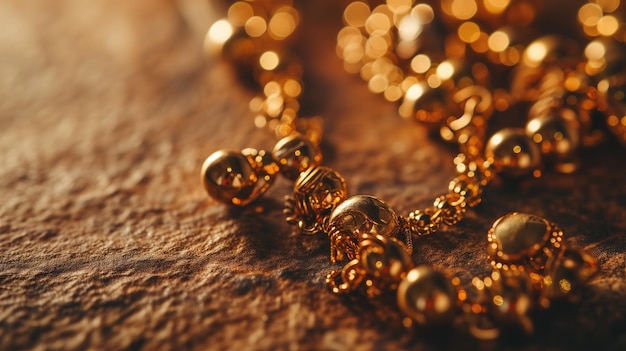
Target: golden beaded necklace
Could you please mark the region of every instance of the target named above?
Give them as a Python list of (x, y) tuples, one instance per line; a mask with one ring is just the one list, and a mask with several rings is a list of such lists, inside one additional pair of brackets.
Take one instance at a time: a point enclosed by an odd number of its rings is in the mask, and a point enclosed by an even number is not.
[[(567, 36), (538, 36), (543, 31), (533, 25), (549, 2), (502, 0), (443, 0), (439, 3), (417, 3), (412, 0), (389, 0), (372, 4), (362, 1), (349, 1), (343, 14), (345, 26), (337, 34), (337, 51), (347, 71), (360, 74), (372, 92), (381, 93), (389, 102), (399, 102), (399, 115), (420, 121), (446, 140), (458, 143), (460, 153), (454, 160), (458, 174), (449, 184), (448, 192), (436, 198), (431, 207), (415, 210), (404, 216), (397, 215), (383, 200), (367, 195), (348, 196), (345, 180), (337, 171), (321, 165), (321, 125), (318, 118), (299, 119), (299, 99), (303, 90), (302, 67), (288, 48), (295, 38), (301, 15), (289, 0), (236, 1), (228, 8), (228, 18), (214, 23), (207, 34), (206, 49), (220, 52), (256, 81), (263, 95), (250, 101), (256, 126), (271, 128), (279, 139), (273, 150), (217, 151), (207, 158), (202, 168), (202, 181), (208, 194), (217, 201), (236, 206), (245, 206), (265, 193), (279, 173), (295, 182), (293, 194), (285, 200), (286, 221), (308, 235), (326, 233), (330, 239), (330, 261), (345, 266), (328, 274), (326, 281), (333, 294), (364, 293), (370, 298), (393, 293), (407, 325), (433, 326), (451, 323), (463, 327), (478, 338), (496, 338), (504, 327), (532, 332), (532, 323), (527, 314), (534, 308), (548, 308), (553, 300), (573, 298), (597, 271), (596, 259), (580, 248), (568, 245), (558, 225), (538, 216), (514, 212), (495, 220), (487, 236), (487, 254), (493, 270), (489, 277), (474, 277), (471, 287), (462, 287), (459, 280), (431, 267), (415, 266), (411, 258), (412, 240), (460, 222), (467, 210), (480, 203), (483, 188), (497, 177), (541, 176), (542, 169), (552, 167), (563, 172), (573, 172), (578, 165), (576, 150), (581, 146), (596, 144), (605, 137), (594, 123), (600, 118), (626, 144), (626, 74), (622, 68), (626, 62), (626, 16), (619, 0), (596, 0), (581, 5), (575, 13), (580, 33)], [(527, 115), (525, 127), (490, 131), (490, 122), (506, 115)]]

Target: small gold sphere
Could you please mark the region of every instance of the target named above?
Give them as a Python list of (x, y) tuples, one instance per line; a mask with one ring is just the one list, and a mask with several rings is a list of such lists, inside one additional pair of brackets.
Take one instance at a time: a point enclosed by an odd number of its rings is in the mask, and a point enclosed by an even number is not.
[(489, 299), (488, 310), (491, 317), (499, 324), (503, 324), (512, 327), (516, 327), (527, 333), (533, 332), (533, 324), (529, 316), (530, 311), (535, 307), (536, 293), (533, 283), (526, 273), (518, 272), (507, 277), (501, 275), (497, 275), (498, 279), (493, 279), (490, 285), (485, 289)]
[(346, 255), (349, 260), (355, 258), (359, 243), (364, 235), (368, 235), (373, 236), (377, 235), (395, 237), (401, 228), (398, 217), (388, 204), (381, 200), (375, 197), (366, 195), (356, 195), (345, 200), (334, 209), (330, 215), (326, 229), (331, 241), (331, 262), (341, 261)]
[(476, 206), (481, 201), (482, 189), (477, 178), (475, 177), (470, 177), (464, 174), (462, 174), (453, 179), (449, 184), (448, 190), (461, 196), (467, 202), (467, 206), (472, 207)]
[(240, 152), (225, 150), (219, 150), (210, 155), (203, 164), (201, 174), (204, 187), (208, 194), (214, 199), (222, 203), (240, 206), (248, 204), (261, 194), (257, 188), (257, 183), (258, 179), (253, 166), (249, 161), (247, 157)]
[(572, 248), (568, 247), (552, 257), (547, 261), (544, 276), (544, 283), (542, 291), (542, 297), (549, 300), (570, 297), (574, 299), (582, 286), (598, 271), (598, 266), (597, 259), (593, 256), (580, 248)]
[(517, 263), (522, 264), (531, 257), (540, 252), (550, 238), (551, 226), (547, 220), (541, 217), (530, 214), (514, 212), (503, 216), (495, 221), (488, 233), (488, 255), (490, 260), (503, 264), (510, 263)]
[(365, 270), (374, 277), (381, 280), (396, 283), (400, 281), (403, 277), (413, 266), (413, 262), (411, 257), (406, 248), (400, 243), (392, 238), (377, 235), (368, 237), (360, 243), (360, 261)]
[(283, 175), (292, 180), (296, 180), (301, 173), (310, 167), (319, 165), (321, 161), (322, 157), (321, 151), (311, 141), (300, 135), (290, 135), (279, 140), (273, 149), (272, 154), (278, 165)]
[(497, 171), (502, 174), (513, 177), (520, 177), (528, 175), (540, 167), (541, 159), (540, 151), (537, 145), (530, 139), (526, 135), (523, 129), (506, 128), (495, 133), (489, 140), (486, 146), (485, 153), (486, 157), (492, 160)]
[(347, 198), (347, 187), (344, 179), (339, 173), (327, 167), (320, 166), (318, 167), (311, 167), (301, 173), (294, 185), (294, 193), (293, 198), (289, 198), (286, 203), (286, 208), (284, 212), (287, 216), (287, 221), (293, 224), (297, 224), (300, 230), (304, 234), (315, 234), (323, 230), (323, 224), (327, 218), (336, 207)]
[(397, 301), (400, 308), (405, 314), (413, 319), (419, 324), (425, 326), (435, 326), (450, 323), (452, 320), (457, 310), (457, 290), (448, 277), (443, 273), (424, 266), (420, 266), (412, 269), (408, 272), (406, 277), (399, 285), (397, 292)]
[(539, 115), (529, 120), (526, 126), (526, 135), (537, 144), (544, 155), (560, 157), (568, 156), (574, 153), (580, 145), (580, 126), (576, 118), (575, 112), (567, 108), (562, 108), (557, 111), (551, 110), (545, 114)]

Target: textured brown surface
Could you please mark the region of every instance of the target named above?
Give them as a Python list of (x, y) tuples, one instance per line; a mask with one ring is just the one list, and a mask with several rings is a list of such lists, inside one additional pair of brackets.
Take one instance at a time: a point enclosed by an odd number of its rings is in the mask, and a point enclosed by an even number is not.
[[(206, 155), (219, 148), (272, 147), (272, 136), (253, 128), (246, 106), (251, 93), (242, 88), (225, 64), (202, 56), (202, 33), (217, 15), (202, 0), (156, 1), (4, 0), (0, 2), (0, 211), (0, 349), (260, 349), (437, 349), (441, 348), (582, 349), (626, 349), (626, 155), (613, 145), (583, 152), (584, 170), (567, 176), (553, 174), (515, 186), (489, 187), (483, 203), (458, 227), (418, 242), (414, 261), (446, 268), (466, 278), (488, 271), (484, 258), (485, 233), (493, 219), (515, 209), (537, 213), (559, 223), (572, 240), (597, 255), (603, 269), (586, 290), (581, 305), (557, 307), (536, 317), (538, 331), (530, 338), (480, 344), (459, 333), (426, 335), (401, 329), (394, 313), (373, 312), (373, 306), (360, 297), (342, 299), (328, 293), (322, 278), (329, 271), (327, 238), (299, 236), (282, 219), (280, 199), (290, 188), (283, 180), (256, 206), (236, 211), (208, 200), (199, 183), (199, 168)], [(344, 74), (332, 51), (333, 30), (308, 33), (309, 66), (315, 78), (309, 88), (316, 110), (326, 118), (325, 163), (344, 174), (351, 192), (378, 195), (402, 213), (430, 203), (445, 187), (453, 173), (451, 161), (454, 150), (427, 136), (422, 128), (397, 118), (393, 106), (369, 95), (361, 82)], [(312, 17), (337, 23), (338, 13), (320, 6), (334, 3), (326, 0), (308, 10)]]

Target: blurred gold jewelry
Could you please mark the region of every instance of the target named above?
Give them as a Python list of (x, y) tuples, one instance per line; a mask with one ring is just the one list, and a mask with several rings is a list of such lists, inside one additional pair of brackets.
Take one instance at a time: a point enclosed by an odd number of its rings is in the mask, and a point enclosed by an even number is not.
[[(626, 63), (626, 25), (620, 0), (584, 3), (567, 24), (580, 24), (580, 33), (573, 38), (545, 34), (534, 22), (548, 4), (541, 1), (475, 0), (444, 0), (435, 5), (407, 0), (377, 1), (375, 6), (363, 1), (349, 1), (343, 13), (345, 26), (337, 34), (337, 51), (347, 71), (360, 74), (372, 92), (382, 94), (387, 101), (399, 103), (399, 115), (416, 120), (440, 134), (444, 140), (458, 143), (460, 153), (453, 159), (458, 174), (449, 184), (447, 192), (435, 198), (431, 206), (398, 216), (385, 201), (366, 195), (348, 196), (346, 182), (338, 172), (321, 165), (321, 118), (300, 118), (303, 68), (290, 48), (297, 35), (301, 15), (289, 0), (236, 1), (229, 7), (228, 18), (215, 22), (208, 33), (205, 45), (209, 51), (219, 50), (259, 87), (261, 95), (250, 102), (256, 127), (269, 127), (279, 139), (273, 150), (218, 151), (205, 160), (201, 177), (207, 193), (217, 201), (236, 206), (248, 205), (264, 193), (279, 173), (295, 182), (293, 194), (285, 199), (286, 220), (308, 235), (324, 232), (330, 237), (330, 263), (344, 262), (344, 267), (327, 274), (326, 282), (333, 293), (342, 294), (363, 291), (371, 298), (390, 292), (395, 294), (398, 309), (404, 314), (403, 325), (433, 326), (451, 323), (465, 328), (477, 338), (496, 338), (505, 327), (532, 333), (533, 327), (529, 314), (534, 308), (548, 308), (554, 299), (577, 299), (582, 288), (599, 269), (595, 258), (580, 248), (568, 245), (559, 226), (535, 215), (513, 212), (496, 220), (487, 234), (486, 246), (492, 273), (486, 277), (473, 277), (471, 286), (463, 287), (459, 278), (426, 266), (415, 266), (411, 258), (413, 240), (461, 222), (467, 211), (480, 203), (483, 189), (496, 177), (513, 178), (528, 176), (539, 177), (549, 165), (562, 172), (573, 172), (578, 166), (577, 149), (603, 141), (606, 135), (596, 127), (596, 119), (604, 118), (609, 129), (626, 144), (626, 76), (621, 70)], [(488, 126), (499, 119), (509, 120), (520, 115), (525, 126), (511, 124), (488, 135)]]

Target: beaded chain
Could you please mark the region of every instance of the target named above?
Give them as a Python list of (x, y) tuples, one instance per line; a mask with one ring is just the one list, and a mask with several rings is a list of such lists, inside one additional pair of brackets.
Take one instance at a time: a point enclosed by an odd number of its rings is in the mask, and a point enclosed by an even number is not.
[[(569, 37), (545, 36), (535, 22), (548, 2), (504, 0), (447, 0), (419, 3), (412, 0), (390, 0), (377, 2), (349, 1), (343, 13), (344, 25), (337, 35), (337, 52), (348, 72), (360, 74), (372, 92), (382, 94), (386, 100), (398, 103), (400, 116), (418, 121), (458, 146), (460, 153), (454, 160), (458, 175), (449, 182), (448, 191), (436, 198), (430, 207), (414, 210), (404, 216), (397, 215), (387, 203), (373, 196), (357, 195), (349, 197), (345, 180), (337, 171), (321, 165), (321, 118), (300, 118), (300, 99), (303, 92), (303, 68), (291, 48), (297, 40), (301, 14), (290, 0), (250, 0), (234, 2), (228, 9), (228, 17), (212, 24), (204, 44), (210, 53), (219, 52), (256, 83), (261, 94), (250, 102), (256, 127), (268, 127), (279, 139), (272, 151), (248, 148), (240, 151), (220, 150), (207, 157), (201, 172), (203, 187), (212, 198), (228, 205), (245, 206), (264, 194), (279, 174), (295, 182), (293, 194), (286, 197), (284, 215), (304, 235), (324, 233), (330, 237), (330, 263), (344, 266), (327, 274), (326, 283), (335, 294), (362, 293), (371, 298), (394, 293), (398, 308), (405, 314), (402, 324), (427, 327), (450, 324), (464, 327), (477, 338), (489, 339), (498, 337), (503, 329), (516, 329), (528, 333), (534, 329), (529, 314), (534, 308), (548, 308), (553, 300), (577, 300), (582, 289), (598, 270), (597, 259), (581, 248), (569, 245), (558, 225), (532, 214), (514, 212), (497, 219), (487, 233), (487, 256), (493, 270), (489, 276), (472, 278), (471, 287), (462, 286), (459, 278), (428, 266), (415, 266), (411, 257), (414, 240), (460, 222), (467, 211), (480, 203), (483, 189), (495, 178), (539, 177), (546, 167), (570, 173), (579, 166), (576, 151), (582, 146), (595, 145), (606, 138), (596, 121), (601, 120), (626, 145), (626, 72), (621, 71), (626, 63), (626, 16), (619, 0), (597, 0), (582, 4), (575, 15), (580, 32)], [(525, 128), (507, 127), (492, 132), (491, 121), (510, 120), (512, 115), (526, 117)]]

